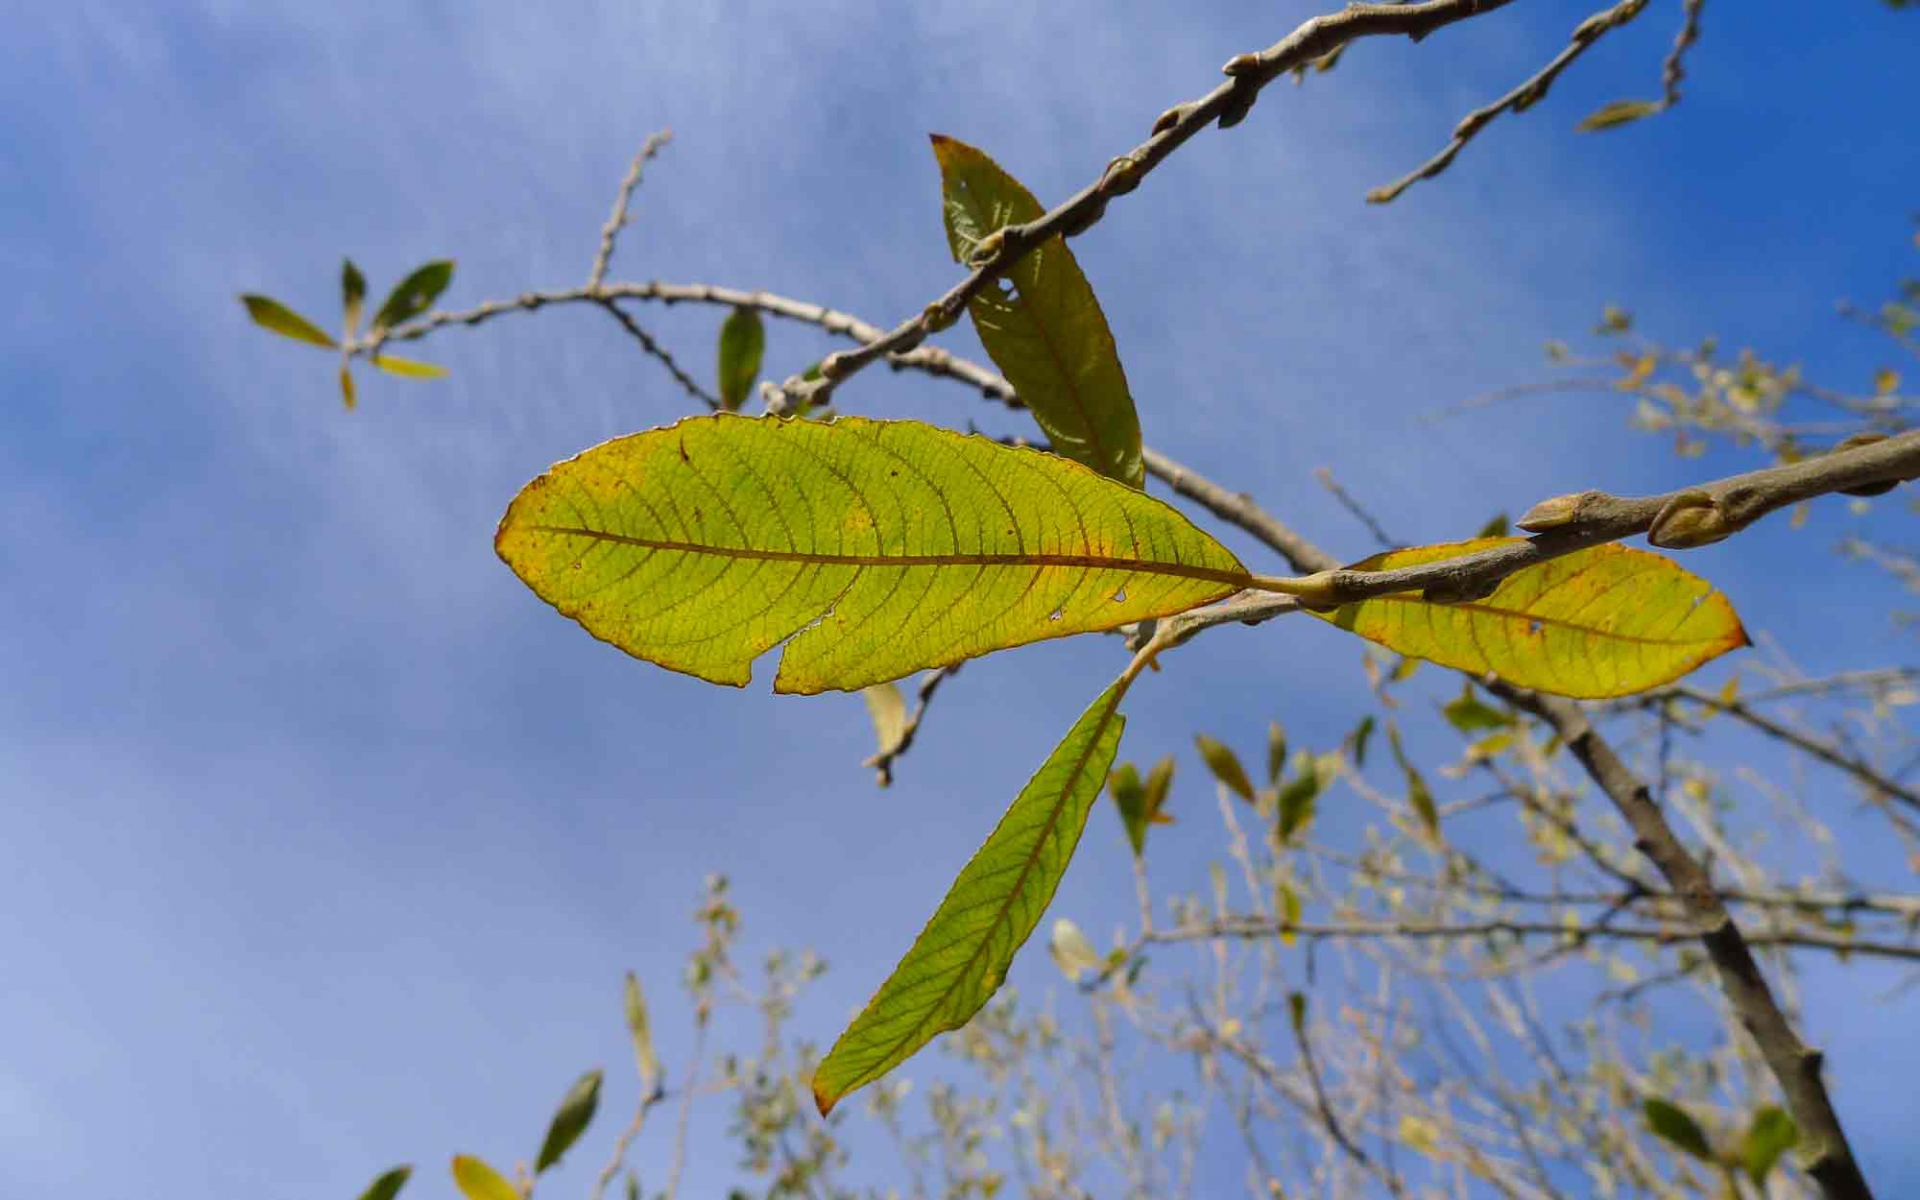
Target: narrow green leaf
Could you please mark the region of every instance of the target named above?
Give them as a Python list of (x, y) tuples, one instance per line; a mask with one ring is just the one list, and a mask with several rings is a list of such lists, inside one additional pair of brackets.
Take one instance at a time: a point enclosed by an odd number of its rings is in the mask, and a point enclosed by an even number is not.
[(1503, 512), (1497, 514), (1488, 521), (1475, 536), (1478, 538), (1502, 538), (1510, 535), (1510, 519), (1507, 513)]
[(401, 377), (421, 379), (436, 379), (448, 377), (449, 371), (443, 367), (384, 353), (370, 359), (374, 366), (388, 373)]
[(625, 1183), (625, 1191), (627, 1200), (641, 1200), (641, 1192), (639, 1180), (635, 1172), (630, 1169), (626, 1172)]
[(1409, 803), (1430, 837), (1437, 841), (1439, 837), (1439, 816), (1435, 801), (1423, 777), (1404, 751), (1397, 727), (1390, 721), (1387, 726), (1388, 739), (1393, 756), (1406, 777)]
[(336, 341), (312, 322), (270, 297), (254, 294), (242, 294), (240, 298), (254, 322), (264, 328), (290, 339), (330, 349), (338, 349)]
[(1250, 803), (1255, 800), (1255, 791), (1241, 763), (1230, 748), (1210, 736), (1200, 734), (1195, 736), (1195, 744), (1203, 760), (1218, 781), (1234, 793)]
[(1130, 762), (1122, 764), (1111, 773), (1108, 779), (1108, 790), (1120, 814), (1127, 837), (1136, 858), (1142, 857), (1148, 822), (1146, 812), (1146, 792), (1136, 767)]
[(360, 1196), (360, 1200), (394, 1200), (410, 1177), (411, 1165), (402, 1165), (391, 1169), (376, 1178)]
[(718, 341), (718, 375), (721, 404), (729, 412), (738, 411), (749, 396), (762, 364), (765, 341), (764, 329), (758, 313), (750, 308), (740, 307), (734, 309), (722, 326)]
[(1461, 695), (1443, 706), (1443, 715), (1460, 733), (1469, 734), (1480, 731), (1506, 729), (1514, 723), (1514, 717), (1488, 706), (1479, 699), (1469, 681), (1463, 685)]
[(965, 866), (929, 922), (877, 994), (836, 1042), (815, 1073), (811, 1089), (823, 1116), (844, 1095), (884, 1075), (940, 1033), (961, 1027), (986, 1003), (1001, 982), (1014, 955), (1036, 926), (1064, 873), (1116, 751), (1126, 721), (1117, 709), (1128, 682), (1124, 677), (1106, 689), (1081, 716), (1013, 802), (987, 841)]
[[(1049, 438), (1052, 449), (1138, 489), (1145, 484), (1139, 420), (1109, 326), (1092, 289), (1063, 238), (1055, 237), (1023, 258), (999, 281), (971, 300), (969, 310), (982, 343)], [(943, 218), (955, 261), (966, 262), (978, 242), (1005, 226), (1027, 223), (1045, 212), (1030, 192), (979, 149), (936, 134), (932, 146), (942, 174)]]
[(342, 393), (344, 407), (349, 411), (353, 411), (357, 405), (357, 397), (354, 378), (349, 368), (342, 366), (339, 371), (339, 381)]
[(1794, 1120), (1779, 1107), (1768, 1105), (1757, 1111), (1744, 1138), (1741, 1150), (1741, 1161), (1756, 1188), (1763, 1188), (1766, 1179), (1782, 1154), (1797, 1144), (1799, 1135)]
[(566, 1093), (555, 1112), (535, 1164), (536, 1175), (556, 1164), (586, 1130), (596, 1112), (603, 1073), (596, 1068), (583, 1074)]
[(1288, 1001), (1291, 1025), (1296, 1034), (1302, 1033), (1305, 1027), (1308, 1001), (1304, 993), (1297, 991), (1293, 991), (1288, 993)]
[(1145, 810), (1149, 824), (1174, 824), (1174, 818), (1163, 811), (1175, 770), (1175, 759), (1171, 754), (1159, 760), (1150, 771), (1145, 784)]
[(625, 1015), (635, 1054), (638, 1074), (644, 1089), (651, 1090), (658, 1085), (660, 1069), (650, 1030), (650, 1021), (639, 981), (633, 972), (628, 972), (625, 977), (624, 1000)]
[(1291, 927), (1296, 926), (1301, 922), (1303, 911), (1303, 901), (1297, 890), (1289, 882), (1283, 882), (1278, 887), (1277, 906), (1283, 925), (1280, 935), (1283, 945), (1292, 946), (1297, 942), (1297, 935)]
[(1306, 758), (1297, 777), (1279, 790), (1278, 802), (1277, 836), (1282, 845), (1288, 844), (1311, 823), (1315, 813), (1315, 803), (1326, 782), (1313, 760)]
[[(1417, 593), (1399, 593), (1357, 602), (1317, 616), (1397, 652), (1433, 661), (1477, 676), (1491, 673), (1510, 683), (1577, 698), (1605, 698), (1628, 695), (1667, 683), (1728, 651), (1749, 644), (1745, 632), (1727, 597), (1668, 558), (1615, 544), (1603, 544), (1526, 568), (1504, 579), (1492, 594), (1479, 600), (1444, 604), (1427, 601)], [(1516, 539), (1484, 539), (1387, 552), (1352, 565), (1350, 571), (1381, 571), (1439, 562), (1511, 544)]]
[(467, 1200), (522, 1200), (517, 1189), (483, 1160), (477, 1157), (461, 1155), (452, 1159), (452, 1173), (456, 1184)]
[(1283, 728), (1278, 721), (1270, 722), (1268, 734), (1267, 759), (1267, 772), (1270, 787), (1277, 785), (1286, 764), (1287, 739)]
[(1366, 715), (1349, 736), (1347, 740), (1355, 766), (1364, 768), (1368, 746), (1376, 725), (1375, 718), (1371, 715)]
[(1713, 1162), (1713, 1155), (1705, 1135), (1696, 1122), (1683, 1110), (1666, 1100), (1650, 1097), (1643, 1101), (1643, 1110), (1650, 1129), (1661, 1138), (1703, 1162)]
[(378, 330), (391, 328), (425, 312), (450, 283), (455, 267), (453, 260), (435, 260), (422, 265), (397, 284), (384, 300), (373, 321), (373, 329)]
[(1659, 113), (1663, 107), (1660, 102), (1625, 100), (1608, 103), (1584, 118), (1576, 127), (1577, 132), (1597, 131), (1619, 127)]
[(342, 271), (343, 326), (348, 340), (357, 334), (362, 315), (366, 290), (366, 280), (357, 266), (349, 259), (343, 259)]
[(606, 443), (554, 468), (522, 489), (501, 521), (495, 549), (534, 591), (593, 634), (640, 658), (717, 683), (745, 684), (753, 658), (787, 640), (774, 690), (791, 694), (854, 689), (1016, 645), (1170, 615), (1229, 595), (1252, 578), (1232, 554), (1171, 507), (1062, 458), (916, 423), (841, 417), (829, 423), (712, 414)]

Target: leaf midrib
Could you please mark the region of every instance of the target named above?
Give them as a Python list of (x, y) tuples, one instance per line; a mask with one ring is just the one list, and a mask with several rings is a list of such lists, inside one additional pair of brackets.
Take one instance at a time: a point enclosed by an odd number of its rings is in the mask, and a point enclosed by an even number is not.
[(1244, 587), (1252, 577), (1249, 572), (1162, 561), (1088, 554), (1006, 553), (957, 553), (926, 555), (860, 555), (726, 546), (633, 536), (586, 528), (543, 524), (508, 526), (506, 532), (516, 529), (563, 536), (574, 536), (639, 548), (756, 561), (796, 562), (806, 564), (887, 567), (991, 566), (1082, 567), (1186, 578)]
[(1439, 605), (1411, 593), (1385, 595), (1355, 603), (1364, 604), (1389, 603), (1411, 605), (1424, 609), (1440, 607), (1504, 619), (1531, 622), (1563, 630), (1631, 644), (1680, 648), (1714, 644), (1728, 639), (1731, 635), (1682, 639), (1651, 637), (1611, 631), (1554, 617), (1474, 603), (1462, 603)]

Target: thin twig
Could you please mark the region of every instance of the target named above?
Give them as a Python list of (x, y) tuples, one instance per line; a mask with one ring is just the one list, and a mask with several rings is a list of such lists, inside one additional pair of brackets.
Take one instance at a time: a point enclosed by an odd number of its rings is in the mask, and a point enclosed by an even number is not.
[(1705, 0), (1683, 0), (1683, 23), (1663, 64), (1663, 107), (1670, 108), (1680, 102), (1680, 85), (1685, 76), (1684, 57), (1688, 49), (1697, 42), (1699, 35), (1699, 21)]
[(892, 764), (910, 749), (933, 697), (943, 683), (958, 672), (964, 664), (956, 663), (924, 673), (917, 687), (915, 708), (903, 724), (892, 744), (864, 761), (862, 765), (876, 769), (878, 786), (886, 787), (892, 783)]
[(1340, 1148), (1365, 1170), (1379, 1179), (1393, 1196), (1403, 1198), (1406, 1194), (1404, 1186), (1397, 1173), (1374, 1162), (1371, 1156), (1347, 1134), (1331, 1105), (1314, 1055), (1304, 1019), (1292, 1023), (1297, 1046), (1313, 1093), (1316, 1108), (1330, 1136)]
[(685, 1162), (691, 1111), (709, 1028), (708, 1018), (703, 1014), (697, 1017), (694, 1044), (690, 1059), (675, 1131), (673, 1149), (664, 1195), (665, 1200), (675, 1200)]
[(601, 306), (640, 344), (644, 351), (657, 359), (688, 394), (704, 403), (711, 411), (718, 411), (723, 407), (719, 400), (710, 394), (678, 365), (676, 361), (631, 315), (627, 313), (612, 299), (601, 301)]
[(1364, 507), (1339, 484), (1328, 468), (1322, 467), (1315, 470), (1315, 476), (1325, 489), (1357, 520), (1365, 526), (1378, 544), (1388, 550), (1401, 548), (1406, 544), (1398, 542), (1389, 535), (1371, 513)]
[(603, 280), (613, 254), (617, 237), (628, 221), (628, 208), (632, 194), (640, 181), (643, 165), (672, 139), (671, 129), (663, 129), (649, 136), (632, 160), (627, 174), (620, 185), (608, 220), (602, 229), (599, 248), (591, 268), (587, 285), (589, 290), (597, 289)]
[(1433, 178), (1446, 170), (1463, 148), (1502, 112), (1521, 113), (1545, 96), (1555, 79), (1605, 34), (1632, 21), (1646, 6), (1649, 0), (1621, 0), (1611, 8), (1588, 17), (1573, 30), (1568, 44), (1545, 67), (1497, 100), (1466, 115), (1456, 127), (1448, 144), (1419, 167), (1392, 183), (1369, 191), (1365, 197), (1370, 204), (1390, 203), (1417, 181)]

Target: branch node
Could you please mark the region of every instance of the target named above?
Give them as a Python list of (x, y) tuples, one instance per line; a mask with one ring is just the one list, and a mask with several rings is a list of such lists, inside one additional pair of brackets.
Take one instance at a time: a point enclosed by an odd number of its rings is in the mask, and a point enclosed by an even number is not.
[(1666, 549), (1691, 549), (1719, 542), (1737, 530), (1713, 495), (1698, 489), (1689, 489), (1673, 495), (1662, 507), (1654, 519), (1647, 535), (1650, 544)]

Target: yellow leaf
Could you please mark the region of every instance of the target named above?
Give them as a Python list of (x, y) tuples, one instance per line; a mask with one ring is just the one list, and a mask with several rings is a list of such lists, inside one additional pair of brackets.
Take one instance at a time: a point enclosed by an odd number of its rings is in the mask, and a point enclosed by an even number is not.
[[(1379, 597), (1316, 615), (1400, 653), (1423, 658), (1476, 675), (1491, 673), (1512, 684), (1579, 698), (1604, 698), (1631, 694), (1668, 683), (1723, 653), (1749, 643), (1732, 605), (1708, 584), (1663, 556), (1608, 543), (1518, 571), (1482, 601), (1437, 605), (1412, 592)], [(1514, 539), (1479, 539), (1384, 553), (1354, 564), (1352, 571), (1381, 571), (1452, 559), (1509, 543)]]
[(1663, 107), (1659, 102), (1645, 101), (1617, 101), (1605, 105), (1587, 116), (1576, 127), (1577, 132), (1595, 131), (1619, 127), (1659, 113)]
[(884, 755), (897, 749), (903, 736), (907, 718), (905, 702), (897, 685), (892, 680), (863, 688), (861, 693), (866, 704), (874, 727), (879, 751)]
[(455, 1156), (452, 1162), (452, 1172), (455, 1182), (467, 1200), (522, 1200), (518, 1190), (484, 1161), (475, 1156)]
[(713, 414), (605, 443), (557, 466), (522, 489), (502, 518), (496, 551), (535, 592), (594, 634), (635, 656), (712, 682), (744, 685), (753, 659), (788, 638), (774, 687), (785, 694), (855, 689), (1004, 648), (1178, 613), (1232, 594), (1252, 578), (1233, 555), (1166, 504), (1060, 457), (911, 422), (840, 417), (830, 423)]
[(435, 379), (447, 377), (449, 373), (446, 368), (433, 364), (408, 359), (397, 356), (384, 354), (369, 360), (378, 368), (396, 376), (420, 379)]

